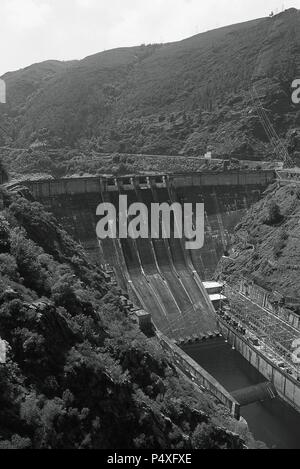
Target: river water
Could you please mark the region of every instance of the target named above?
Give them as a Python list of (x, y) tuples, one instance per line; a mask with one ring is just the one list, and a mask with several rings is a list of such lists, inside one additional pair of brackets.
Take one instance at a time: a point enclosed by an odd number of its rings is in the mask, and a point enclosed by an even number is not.
[[(281, 399), (277, 398), (275, 400), (252, 404), (241, 409), (241, 414), (247, 421), (250, 429), (256, 440), (263, 441), (269, 448), (284, 449), (300, 449), (300, 414), (281, 400)], [(232, 350), (231, 346), (223, 340), (185, 346), (182, 349), (207, 371), (212, 375), (230, 392), (246, 387), (266, 381), (266, 379), (236, 351)]]

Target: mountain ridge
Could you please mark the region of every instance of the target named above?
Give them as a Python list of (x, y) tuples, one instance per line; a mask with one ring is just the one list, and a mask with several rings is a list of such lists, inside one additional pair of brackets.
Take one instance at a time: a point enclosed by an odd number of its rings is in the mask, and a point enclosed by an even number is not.
[[(0, 134), (1, 144), (28, 145), (45, 139), (45, 128), (50, 139), (60, 141), (55, 143), (46, 141), (46, 146), (77, 146), (93, 138), (96, 151), (156, 154), (179, 154), (197, 156), (211, 147), (216, 156), (229, 156), (247, 159), (276, 159), (262, 127), (249, 91), (255, 84), (271, 121), (284, 144), (289, 148), (291, 138), (289, 131), (299, 126), (300, 112), (291, 101), (291, 82), (297, 77), (298, 69), (297, 55), (300, 49), (300, 16), (298, 10), (292, 9), (271, 18), (261, 18), (201, 33), (177, 42), (112, 49), (88, 56), (81, 60), (63, 63), (54, 61), (47, 61), (30, 68), (7, 75), (8, 103), (5, 108), (0, 107), (0, 126), (5, 125), (9, 138)], [(300, 158), (298, 147), (289, 149), (292, 157)], [(38, 77), (31, 78), (36, 67)]]

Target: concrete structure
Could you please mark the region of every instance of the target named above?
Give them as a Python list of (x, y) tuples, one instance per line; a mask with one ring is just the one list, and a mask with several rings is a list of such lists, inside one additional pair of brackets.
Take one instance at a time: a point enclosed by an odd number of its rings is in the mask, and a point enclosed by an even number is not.
[[(222, 298), (209, 297), (201, 281), (211, 278), (220, 258), (230, 241), (230, 235), (234, 227), (250, 206), (258, 200), (265, 189), (275, 178), (275, 171), (238, 171), (204, 172), (192, 174), (125, 176), (117, 178), (108, 176), (61, 179), (56, 180), (24, 181), (20, 184), (9, 184), (10, 189), (26, 194), (26, 190), (30, 192), (36, 200), (41, 202), (52, 212), (67, 231), (85, 247), (86, 251), (103, 265), (109, 265), (120, 286), (128, 292), (134, 302), (143, 310), (150, 311), (157, 328), (178, 341), (186, 340), (196, 335), (200, 338), (204, 335), (210, 336), (217, 330), (215, 313), (211, 300), (218, 301)], [(205, 244), (201, 250), (187, 251), (179, 239), (161, 240), (146, 239), (96, 240), (96, 225), (99, 220), (96, 215), (97, 206), (102, 202), (112, 202), (117, 208), (120, 194), (128, 195), (128, 204), (138, 201), (143, 202), (148, 206), (153, 202), (180, 202), (205, 203)]]
[(254, 385), (235, 391), (231, 393), (234, 398), (238, 401), (241, 407), (247, 406), (258, 401), (262, 402), (266, 400), (275, 399), (277, 396), (277, 392), (273, 384), (268, 381), (267, 382)]
[(216, 311), (221, 305), (223, 303), (221, 302), (226, 300), (226, 297), (222, 294), (223, 288), (223, 283), (216, 282), (212, 281), (207, 281), (202, 283), (205, 289), (209, 296), (210, 300), (212, 303)]
[(136, 322), (141, 330), (144, 330), (151, 327), (152, 321), (151, 315), (150, 313), (140, 309), (136, 308), (136, 309), (131, 310), (130, 315), (132, 319)]
[[(235, 226), (246, 213), (250, 206), (259, 200), (261, 195), (270, 183), (275, 182), (275, 172), (270, 170), (254, 171), (237, 170), (221, 172), (205, 172), (191, 174), (132, 176), (127, 176), (116, 178), (110, 176), (96, 177), (70, 178), (34, 181), (25, 181), (8, 185), (11, 189), (24, 192), (24, 187), (32, 193), (33, 197), (43, 203), (49, 210), (53, 211), (58, 220), (61, 220), (65, 228), (95, 257), (99, 258), (99, 247), (94, 233), (97, 221), (96, 208), (102, 201), (102, 195), (107, 196), (117, 203), (116, 193), (128, 193), (129, 199), (137, 201), (137, 194), (143, 193), (146, 198), (150, 199), (149, 193), (155, 191), (159, 201), (168, 201), (204, 203), (205, 207), (205, 244), (202, 250), (191, 251), (189, 255), (196, 271), (203, 281), (211, 279), (220, 258), (230, 243), (230, 236)], [(101, 263), (106, 263), (105, 259), (101, 259)]]
[(276, 171), (276, 176), (278, 184), (296, 183), (296, 184), (300, 183), (300, 168), (295, 168), (279, 170)]
[(204, 287), (209, 295), (214, 294), (221, 294), (223, 287), (223, 283), (212, 281), (204, 281), (203, 283)]
[(223, 302), (227, 299), (224, 295), (220, 294), (211, 294), (209, 295), (210, 301), (211, 301), (213, 305), (216, 310), (221, 306), (222, 302)]
[(162, 346), (171, 356), (176, 365), (189, 377), (191, 381), (203, 390), (210, 393), (229, 409), (233, 417), (239, 420), (240, 416), (240, 404), (219, 382), (176, 345), (165, 336), (161, 334), (157, 335)]
[(257, 285), (251, 280), (243, 278), (245, 279), (241, 279), (240, 284), (239, 291), (260, 306), (267, 309), (275, 315), (287, 322), (294, 327), (300, 331), (300, 316), (283, 306), (280, 302), (283, 298), (282, 295), (276, 292), (271, 292)]
[(274, 182), (276, 176), (274, 170), (263, 170), (259, 171), (243, 170), (223, 172), (203, 171), (199, 173), (187, 173), (172, 175), (168, 174), (144, 176), (123, 176), (119, 177), (105, 176), (52, 179), (30, 180), (12, 183), (9, 187), (25, 186), (30, 189), (33, 196), (38, 199), (42, 199), (64, 195), (70, 195), (94, 193), (100, 193), (101, 190), (109, 191), (118, 191), (120, 186), (127, 190), (134, 190), (134, 182), (141, 186), (144, 184), (148, 189), (152, 183), (158, 186), (166, 187), (167, 183), (177, 188), (188, 187), (227, 186), (246, 186), (267, 187), (270, 183)]
[(275, 365), (263, 352), (253, 345), (243, 336), (227, 323), (220, 318), (219, 322), (223, 335), (234, 348), (251, 364), (270, 382), (273, 384), (276, 391), (281, 398), (299, 412), (300, 412), (300, 383), (292, 377), (287, 375), (280, 367)]

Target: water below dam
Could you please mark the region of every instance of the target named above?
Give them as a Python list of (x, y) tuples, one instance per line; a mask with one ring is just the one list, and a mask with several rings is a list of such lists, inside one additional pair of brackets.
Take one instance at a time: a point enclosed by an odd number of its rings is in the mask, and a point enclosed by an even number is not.
[[(263, 441), (269, 448), (284, 449), (300, 449), (300, 415), (292, 408), (280, 399), (277, 398), (273, 400), (262, 402), (258, 402), (241, 408), (241, 415), (248, 423), (250, 429), (256, 440)], [(207, 371), (212, 375), (230, 392), (253, 385), (265, 382), (265, 378), (237, 352), (233, 350), (229, 344), (222, 340), (208, 342), (204, 344), (195, 344), (182, 347), (185, 352)]]

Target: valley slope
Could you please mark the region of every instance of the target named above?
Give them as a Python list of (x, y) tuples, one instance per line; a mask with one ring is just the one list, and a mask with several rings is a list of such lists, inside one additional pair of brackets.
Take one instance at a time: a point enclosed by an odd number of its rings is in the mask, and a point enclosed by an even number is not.
[(99, 152), (199, 155), (210, 149), (218, 156), (230, 156), (246, 159), (274, 159), (274, 153), (257, 115), (255, 102), (249, 92), (254, 85), (272, 123), (293, 158), (297, 161), (300, 157), (300, 139), (298, 130), (300, 119), (299, 108), (291, 102), (291, 82), (300, 76), (299, 62), (300, 42), (300, 12), (292, 8), (272, 18), (264, 18), (203, 33), (179, 42), (118, 49), (102, 52), (79, 61), (63, 63), (51, 61), (31, 66), (27, 69), (5, 75), (8, 93), (8, 104), (0, 106), (0, 125), (5, 131), (0, 132), (1, 145), (24, 147), (42, 144), (54, 148), (67, 146), (91, 148)]

